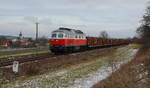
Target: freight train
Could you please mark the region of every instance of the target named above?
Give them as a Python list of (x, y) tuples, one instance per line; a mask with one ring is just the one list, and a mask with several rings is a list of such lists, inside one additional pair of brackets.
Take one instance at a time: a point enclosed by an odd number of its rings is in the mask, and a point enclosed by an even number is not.
[(52, 52), (56, 53), (65, 52), (72, 52), (76, 51), (85, 50), (91, 48), (96, 48), (100, 47), (113, 46), (117, 45), (128, 44), (129, 42), (129, 40), (125, 39), (110, 39), (106, 38), (92, 37), (87, 37), (81, 30), (77, 30), (68, 28), (59, 28), (59, 29), (52, 32), (51, 35), (51, 39), (49, 40), (50, 46), (51, 53)]

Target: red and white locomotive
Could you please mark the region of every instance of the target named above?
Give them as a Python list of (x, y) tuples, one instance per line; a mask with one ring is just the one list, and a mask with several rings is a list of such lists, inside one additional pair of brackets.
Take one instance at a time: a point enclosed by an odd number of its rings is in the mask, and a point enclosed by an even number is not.
[(86, 36), (82, 31), (73, 29), (65, 28), (59, 28), (59, 29), (52, 32), (50, 42), (50, 50), (55, 53), (58, 52), (66, 52), (70, 51), (70, 52), (79, 50), (83, 49), (87, 47), (87, 41)]

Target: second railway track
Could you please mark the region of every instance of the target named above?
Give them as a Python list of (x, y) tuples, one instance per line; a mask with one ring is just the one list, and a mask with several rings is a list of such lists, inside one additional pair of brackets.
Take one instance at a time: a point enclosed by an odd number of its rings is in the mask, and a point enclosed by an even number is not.
[(19, 61), (17, 62), (22, 63), (32, 61), (38, 60), (46, 58), (54, 57), (56, 55), (48, 53), (42, 53), (44, 54), (39, 54), (35, 55), (37, 54), (33, 55), (29, 55), (19, 56), (4, 58), (1, 58), (0, 61), (0, 67), (9, 66), (7, 65), (12, 65), (14, 61)]

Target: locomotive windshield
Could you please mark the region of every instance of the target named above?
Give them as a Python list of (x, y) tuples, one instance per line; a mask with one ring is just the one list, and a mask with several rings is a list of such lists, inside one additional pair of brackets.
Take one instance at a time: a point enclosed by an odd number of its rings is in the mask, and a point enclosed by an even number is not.
[(63, 38), (64, 35), (61, 33), (59, 33), (58, 36), (58, 38)]
[(62, 33), (56, 33), (52, 34), (51, 38), (64, 38), (64, 34)]
[(50, 37), (55, 38), (57, 37), (57, 34), (51, 34), (53, 35)]

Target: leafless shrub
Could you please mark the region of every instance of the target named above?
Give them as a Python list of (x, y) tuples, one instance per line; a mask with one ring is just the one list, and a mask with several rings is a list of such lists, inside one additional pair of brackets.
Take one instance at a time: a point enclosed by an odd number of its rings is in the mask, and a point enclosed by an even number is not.
[(99, 37), (104, 38), (108, 38), (109, 37), (107, 32), (105, 31), (101, 31), (99, 35)]

